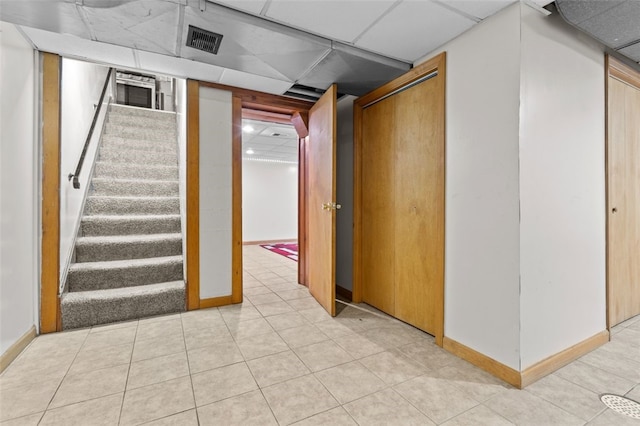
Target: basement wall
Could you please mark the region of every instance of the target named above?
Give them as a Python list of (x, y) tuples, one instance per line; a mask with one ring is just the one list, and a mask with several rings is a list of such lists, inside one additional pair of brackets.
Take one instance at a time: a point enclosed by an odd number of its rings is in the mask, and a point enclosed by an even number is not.
[(0, 124), (0, 342), (0, 355), (4, 355), (6, 351), (33, 327), (38, 327), (39, 231), (39, 189), (38, 166), (40, 160), (35, 123), (37, 119), (37, 97), (36, 80), (39, 74), (37, 56), (32, 47), (12, 24), (0, 22)]

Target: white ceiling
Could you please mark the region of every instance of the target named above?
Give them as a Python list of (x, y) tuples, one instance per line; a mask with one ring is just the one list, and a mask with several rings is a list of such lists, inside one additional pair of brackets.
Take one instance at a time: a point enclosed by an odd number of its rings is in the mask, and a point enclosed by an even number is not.
[[(293, 125), (279, 124), (247, 119), (243, 119), (243, 124), (242, 155), (245, 160), (282, 162), (293, 164), (298, 164), (298, 137)], [(249, 131), (245, 130), (249, 125), (253, 130)]]

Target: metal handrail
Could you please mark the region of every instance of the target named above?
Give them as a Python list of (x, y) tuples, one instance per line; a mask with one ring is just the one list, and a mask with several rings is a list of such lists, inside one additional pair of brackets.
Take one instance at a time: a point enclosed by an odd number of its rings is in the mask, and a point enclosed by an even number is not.
[(112, 74), (113, 68), (109, 68), (109, 69), (96, 110), (94, 113), (93, 120), (86, 139), (81, 155), (74, 173), (70, 173), (68, 176), (69, 181), (73, 179), (73, 187), (76, 189), (80, 189), (79, 175), (80, 175), (85, 158), (93, 133), (97, 120), (101, 110), (104, 99)]

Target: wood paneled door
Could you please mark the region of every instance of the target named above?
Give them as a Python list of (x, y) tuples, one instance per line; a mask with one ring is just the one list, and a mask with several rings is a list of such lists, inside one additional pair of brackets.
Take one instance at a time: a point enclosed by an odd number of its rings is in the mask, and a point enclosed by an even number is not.
[(612, 327), (617, 324), (640, 313), (640, 74), (623, 64), (610, 57), (607, 97), (608, 107), (607, 134), (607, 216), (608, 238), (607, 246), (608, 288), (608, 326)]
[(336, 215), (338, 211), (336, 201), (336, 137), (337, 93), (336, 86), (332, 85), (309, 111), (309, 128), (307, 160), (307, 178), (308, 202), (307, 206), (308, 222), (308, 283), (309, 291), (313, 296), (331, 316), (335, 316), (335, 263), (336, 241)]
[(444, 188), (445, 130), (444, 113), (445, 79), (443, 54), (412, 70), (405, 75), (356, 101), (356, 189), (356, 252), (353, 257), (357, 260), (354, 291), (361, 290), (362, 301), (435, 336), (438, 343), (442, 345), (443, 329), (444, 253)]

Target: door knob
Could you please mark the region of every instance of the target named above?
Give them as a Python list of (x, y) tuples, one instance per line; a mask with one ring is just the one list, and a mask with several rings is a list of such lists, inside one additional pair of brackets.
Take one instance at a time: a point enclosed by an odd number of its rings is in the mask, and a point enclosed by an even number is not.
[(323, 203), (322, 205), (322, 209), (325, 210), (329, 211), (333, 210), (337, 210), (341, 209), (341, 205), (336, 203), (331, 202), (329, 203)]

